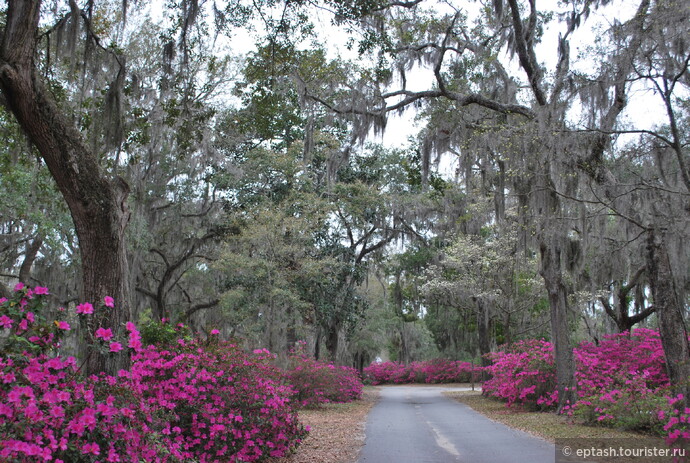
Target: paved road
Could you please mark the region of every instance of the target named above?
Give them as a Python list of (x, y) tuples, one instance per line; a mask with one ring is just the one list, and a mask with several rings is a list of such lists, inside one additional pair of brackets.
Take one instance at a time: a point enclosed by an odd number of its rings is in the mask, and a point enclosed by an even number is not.
[(547, 442), (490, 420), (466, 406), (442, 395), (444, 390), (462, 390), (457, 388), (392, 386), (382, 388), (379, 401), (369, 414), (366, 426), (366, 440), (359, 459), (359, 463), (441, 463), (452, 462), (475, 463), (553, 463), (555, 458), (554, 445)]

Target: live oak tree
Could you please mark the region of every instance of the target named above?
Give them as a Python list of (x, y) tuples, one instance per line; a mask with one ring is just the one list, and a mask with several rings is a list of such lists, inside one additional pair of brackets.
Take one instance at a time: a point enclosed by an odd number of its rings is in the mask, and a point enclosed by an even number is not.
[[(79, 299), (94, 303), (97, 307), (93, 325), (87, 331), (91, 333), (96, 326), (111, 327), (116, 334), (131, 315), (132, 299), (125, 230), (131, 217), (129, 195), (132, 185), (123, 165), (137, 162), (133, 137), (145, 142), (145, 130), (129, 130), (127, 123), (146, 125), (152, 121), (145, 105), (129, 105), (125, 98), (152, 94), (151, 76), (129, 71), (125, 40), (132, 35), (125, 20), (133, 7), (126, 2), (115, 9), (110, 3), (88, 0), (83, 6), (74, 1), (54, 4), (52, 9), (41, 1), (9, 1), (4, 12), (0, 56), (0, 83), (3, 104), (14, 117), (45, 163), (69, 209), (78, 241), (82, 281)], [(167, 149), (184, 150), (184, 144), (196, 143), (194, 129), (206, 122), (198, 117), (199, 95), (208, 96), (209, 87), (195, 88), (197, 73), (193, 71), (203, 52), (197, 31), (209, 22), (200, 20), (200, 3), (184, 1), (169, 8), (170, 30), (159, 34), (167, 43), (154, 43), (149, 52), (163, 49), (162, 56), (151, 57), (168, 75), (152, 85), (160, 85), (157, 116), (183, 119), (174, 129), (176, 145), (168, 145)], [(166, 294), (184, 272), (183, 267), (196, 259), (199, 242), (207, 235), (186, 238), (187, 248), (170, 253), (153, 246), (165, 267), (154, 291), (144, 286), (144, 294), (152, 294), (157, 312), (166, 313)], [(229, 2), (216, 12), (217, 24), (221, 29), (244, 24), (251, 10), (237, 2)], [(126, 365), (126, 355), (104, 357), (94, 350), (88, 350), (85, 372), (115, 371)], [(101, 302), (104, 296), (112, 296), (116, 302), (115, 309), (107, 310)], [(176, 102), (173, 88), (182, 88), (181, 98)], [(173, 59), (178, 50), (179, 68), (173, 69)], [(132, 109), (133, 120), (125, 118), (125, 109)], [(206, 210), (202, 199), (198, 209)], [(171, 129), (173, 124), (157, 124)], [(28, 247), (26, 257), (34, 252)], [(147, 154), (155, 154), (156, 147)]]
[(153, 319), (189, 319), (193, 314), (216, 307), (218, 300), (216, 283), (207, 268), (217, 256), (218, 243), (224, 232), (223, 196), (225, 192), (223, 183), (218, 179), (230, 164), (218, 147), (217, 121), (225, 106), (220, 100), (228, 94), (237, 74), (232, 57), (207, 53), (211, 38), (199, 31), (188, 31), (188, 39), (194, 38), (197, 45), (193, 63), (184, 63), (182, 53), (161, 61), (153, 51), (166, 30), (146, 19), (138, 28), (138, 32), (127, 45), (132, 80), (126, 88), (128, 117), (123, 122), (128, 134), (121, 157), (127, 163), (121, 172), (132, 188), (130, 201), (133, 212), (128, 235), (135, 306), (138, 312), (150, 307)]
[[(539, 251), (540, 267), (551, 307), (551, 334), (555, 347), (560, 408), (574, 398), (574, 366), (571, 337), (574, 314), (570, 304), (571, 278), (577, 278), (572, 262), (582, 229), (577, 221), (587, 221), (589, 209), (580, 205), (591, 199), (586, 190), (596, 193), (593, 201), (620, 218), (636, 223), (647, 242), (645, 273), (653, 297), (672, 383), (681, 388), (688, 377), (687, 338), (683, 321), (683, 288), (687, 285), (685, 252), (670, 252), (668, 246), (684, 236), (682, 229), (687, 222), (687, 210), (680, 205), (687, 194), (687, 150), (677, 125), (686, 119), (679, 110), (683, 105), (680, 88), (687, 82), (687, 43), (679, 38), (687, 33), (686, 6), (671, 14), (673, 2), (638, 1), (634, 15), (601, 27), (599, 43), (581, 56), (601, 64), (590, 73), (583, 71), (581, 57), (570, 49), (577, 35), (608, 2), (564, 2), (560, 10), (540, 11), (535, 3), (512, 0), (486, 3), (473, 23), (463, 8), (447, 4), (425, 12), (421, 1), (410, 9), (376, 12), (370, 18), (366, 45), (379, 65), (374, 72), (349, 83), (345, 99), (306, 85), (305, 93), (336, 113), (356, 121), (363, 134), (371, 127), (383, 127), (388, 113), (413, 105), (435, 104), (447, 107), (447, 116), (431, 119), (424, 133), (427, 159), (434, 151), (441, 154), (454, 150), (469, 161), (463, 167), (472, 170), (472, 159), (489, 159), (496, 172), (496, 220), (501, 220), (505, 195), (514, 195), (525, 218), (525, 244)], [(645, 78), (663, 100), (668, 123), (659, 130), (638, 129), (626, 123), (624, 111), (636, 101), (633, 87)], [(641, 134), (656, 147), (656, 160), (643, 151), (640, 156), (657, 169), (659, 175), (630, 177), (630, 171), (616, 172), (608, 165), (618, 157), (633, 159), (639, 151), (615, 144), (614, 134)], [(431, 87), (423, 90), (407, 88), (407, 74), (416, 63), (424, 63), (433, 74)], [(560, 35), (549, 53), (557, 55), (550, 68), (544, 62), (543, 34), (548, 26), (557, 29)], [(680, 227), (667, 220), (669, 213), (658, 206), (662, 196), (680, 218)], [(469, 133), (487, 132), (484, 145), (468, 145)], [(504, 57), (507, 53), (521, 69), (516, 73)], [(633, 287), (635, 271), (621, 284)], [(581, 118), (569, 111), (576, 106), (582, 108)], [(480, 161), (479, 168), (485, 173), (487, 164)], [(571, 215), (580, 209), (582, 218)]]
[[(90, 148), (77, 129), (57, 103), (42, 72), (39, 43), (42, 38), (39, 27), (42, 5), (42, 1), (8, 1), (0, 51), (0, 86), (5, 105), (14, 116), (45, 162), (70, 211), (78, 239), (82, 268), (82, 299), (96, 304), (96, 324), (111, 328), (119, 333), (122, 323), (129, 319), (130, 297), (127, 260), (124, 235), (130, 212), (126, 203), (129, 187), (119, 176), (106, 173), (100, 164), (99, 153)], [(115, 371), (126, 364), (126, 356), (107, 357), (92, 350), (85, 365), (88, 372)], [(94, 48), (98, 46), (91, 27), (91, 18), (72, 3), (72, 9), (65, 17), (77, 35), (82, 30)], [(124, 64), (118, 56), (111, 56), (120, 68), (115, 71), (111, 85), (118, 86), (117, 76), (124, 72)], [(114, 297), (117, 306), (109, 311), (102, 303), (104, 296)]]

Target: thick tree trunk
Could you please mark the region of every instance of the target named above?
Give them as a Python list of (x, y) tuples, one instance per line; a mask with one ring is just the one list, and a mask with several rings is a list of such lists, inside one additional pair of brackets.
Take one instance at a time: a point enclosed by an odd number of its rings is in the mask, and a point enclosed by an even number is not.
[(666, 366), (671, 385), (677, 393), (683, 393), (686, 405), (690, 399), (690, 349), (687, 332), (683, 316), (683, 305), (675, 285), (667, 248), (664, 239), (663, 232), (650, 228), (647, 239), (647, 271), (653, 299), (653, 304), (656, 309), (661, 340), (666, 359)]
[[(128, 188), (124, 181), (118, 178), (111, 181), (102, 172), (96, 155), (86, 147), (79, 132), (67, 120), (43, 85), (34, 64), (36, 41), (41, 1), (9, 0), (0, 54), (0, 86), (8, 108), (14, 115), (25, 133), (41, 154), (70, 210), (79, 241), (83, 276), (82, 300), (94, 303), (96, 310), (87, 336), (91, 336), (94, 328), (100, 326), (112, 328), (114, 333), (120, 332), (122, 323), (129, 319), (129, 290), (124, 235), (129, 216), (126, 206)], [(127, 365), (128, 355), (104, 356), (89, 348), (85, 373), (114, 372)], [(117, 303), (114, 309), (106, 309), (102, 303), (104, 296), (112, 296)]]
[(541, 274), (544, 279), (550, 305), (550, 316), (552, 341), (554, 345), (554, 355), (556, 367), (556, 374), (558, 397), (558, 408), (559, 413), (566, 405), (575, 403), (575, 364), (570, 329), (570, 320), (566, 289), (563, 279), (561, 268), (561, 252), (559, 247), (553, 243), (548, 244), (541, 242), (540, 246), (541, 264)]

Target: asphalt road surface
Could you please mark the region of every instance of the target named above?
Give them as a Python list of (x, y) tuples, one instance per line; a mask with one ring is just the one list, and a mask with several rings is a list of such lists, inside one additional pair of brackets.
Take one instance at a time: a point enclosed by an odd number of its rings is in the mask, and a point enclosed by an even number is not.
[(441, 463), (452, 462), (475, 463), (553, 463), (555, 458), (554, 446), (546, 441), (490, 420), (467, 406), (445, 397), (441, 392), (460, 388), (391, 386), (382, 388), (379, 401), (369, 414), (366, 426), (366, 439), (358, 463)]

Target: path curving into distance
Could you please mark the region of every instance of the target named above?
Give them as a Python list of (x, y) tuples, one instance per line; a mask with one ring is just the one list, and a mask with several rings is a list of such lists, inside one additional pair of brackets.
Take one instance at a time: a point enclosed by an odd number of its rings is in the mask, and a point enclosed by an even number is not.
[(444, 396), (442, 391), (464, 390), (460, 388), (427, 386), (422, 387), (384, 386), (381, 390), (379, 401), (369, 414), (366, 425), (366, 440), (357, 463), (527, 463), (553, 463), (555, 458), (554, 444), (490, 420), (467, 406)]

